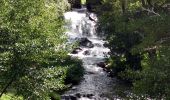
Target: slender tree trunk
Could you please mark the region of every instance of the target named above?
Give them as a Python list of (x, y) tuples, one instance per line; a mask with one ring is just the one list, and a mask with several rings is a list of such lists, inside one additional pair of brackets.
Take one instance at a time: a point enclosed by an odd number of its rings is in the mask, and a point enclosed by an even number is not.
[(147, 0), (147, 3), (150, 8), (153, 7), (152, 2), (152, 0)]
[(125, 0), (121, 0), (122, 2), (122, 6), (121, 4), (122, 7), (122, 11), (124, 15), (125, 11)]
[(125, 14), (127, 10), (128, 2), (128, 0), (121, 0), (122, 4), (121, 2), (122, 10), (123, 14)]
[(145, 8), (146, 4), (145, 0), (141, 0), (143, 8), (144, 6)]

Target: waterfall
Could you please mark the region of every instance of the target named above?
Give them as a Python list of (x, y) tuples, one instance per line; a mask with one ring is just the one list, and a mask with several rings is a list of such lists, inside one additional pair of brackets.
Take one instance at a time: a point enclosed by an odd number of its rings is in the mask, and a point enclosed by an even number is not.
[(68, 91), (65, 92), (62, 96), (62, 100), (109, 100), (114, 97), (114, 84), (116, 80), (116, 79), (110, 77), (109, 78), (107, 73), (102, 68), (97, 65), (102, 64), (104, 64), (105, 58), (109, 57), (108, 52), (111, 51), (107, 48), (103, 46), (106, 41), (104, 41), (96, 35), (96, 28), (97, 16), (93, 13), (91, 13), (87, 12), (86, 8), (83, 8), (79, 9), (75, 9), (72, 11), (66, 12), (64, 15), (65, 20), (68, 22), (66, 26), (67, 30), (66, 35), (68, 36), (68, 40), (70, 43), (74, 43), (76, 41), (80, 41), (80, 45), (79, 50), (76, 51), (76, 52), (68, 54), (73, 57), (77, 57), (82, 60), (85, 71), (84, 79), (78, 85), (74, 86)]

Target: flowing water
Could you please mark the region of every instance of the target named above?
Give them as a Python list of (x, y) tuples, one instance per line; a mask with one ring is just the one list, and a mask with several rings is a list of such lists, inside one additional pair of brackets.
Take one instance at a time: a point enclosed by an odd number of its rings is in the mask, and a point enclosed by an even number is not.
[(74, 86), (68, 91), (63, 94), (62, 99), (63, 100), (119, 100), (115, 98), (114, 88), (116, 83), (116, 79), (114, 78), (109, 77), (107, 73), (100, 67), (96, 65), (99, 63), (104, 62), (105, 58), (109, 57), (108, 53), (110, 50), (102, 45), (106, 42), (96, 35), (96, 26), (97, 18), (95, 14), (87, 12), (86, 8), (81, 8), (83, 9), (75, 9), (71, 11), (64, 14), (65, 20), (69, 21), (69, 22), (66, 26), (68, 30), (66, 33), (68, 35), (69, 39), (69, 43), (73, 43), (76, 41), (81, 41), (81, 39), (84, 39), (89, 42), (92, 46), (91, 47), (85, 46), (80, 46), (79, 49), (80, 49), (77, 53), (71, 54), (72, 53), (68, 54), (73, 57), (77, 57), (82, 60), (85, 71), (84, 79), (81, 81), (79, 85)]

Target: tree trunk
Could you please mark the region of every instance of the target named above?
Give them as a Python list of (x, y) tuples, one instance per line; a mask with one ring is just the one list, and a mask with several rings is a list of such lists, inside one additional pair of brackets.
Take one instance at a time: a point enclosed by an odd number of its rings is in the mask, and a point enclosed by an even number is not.
[(145, 8), (146, 4), (145, 0), (141, 0), (143, 8), (144, 6)]
[(152, 0), (147, 0), (147, 3), (150, 8), (153, 7), (152, 2)]
[(120, 6), (122, 6), (122, 10), (123, 14), (125, 14), (127, 10), (128, 2), (127, 0), (120, 0), (122, 1), (122, 5)]

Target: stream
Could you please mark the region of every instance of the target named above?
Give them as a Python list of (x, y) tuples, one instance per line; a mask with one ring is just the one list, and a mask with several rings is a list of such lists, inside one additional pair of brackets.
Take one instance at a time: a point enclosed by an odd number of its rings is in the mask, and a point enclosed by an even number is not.
[(78, 85), (74, 86), (69, 90), (65, 92), (62, 96), (62, 100), (120, 100), (116, 98), (114, 88), (117, 83), (117, 79), (115, 78), (109, 77), (108, 73), (103, 70), (103, 68), (99, 67), (98, 63), (99, 64), (105, 61), (105, 58), (109, 57), (109, 54), (108, 54), (110, 50), (106, 47), (104, 47), (104, 43), (106, 42), (101, 37), (97, 36), (96, 32), (96, 28), (97, 16), (93, 13), (91, 13), (87, 12), (86, 8), (83, 8), (79, 9), (74, 9), (71, 11), (65, 13), (64, 16), (65, 20), (70, 22), (66, 25), (66, 27), (68, 31), (66, 33), (69, 38), (68, 43), (73, 43), (77, 41), (80, 41), (80, 47), (79, 47), (71, 53), (69, 54), (73, 57), (77, 57), (82, 60), (85, 71), (84, 77), (82, 81)]

